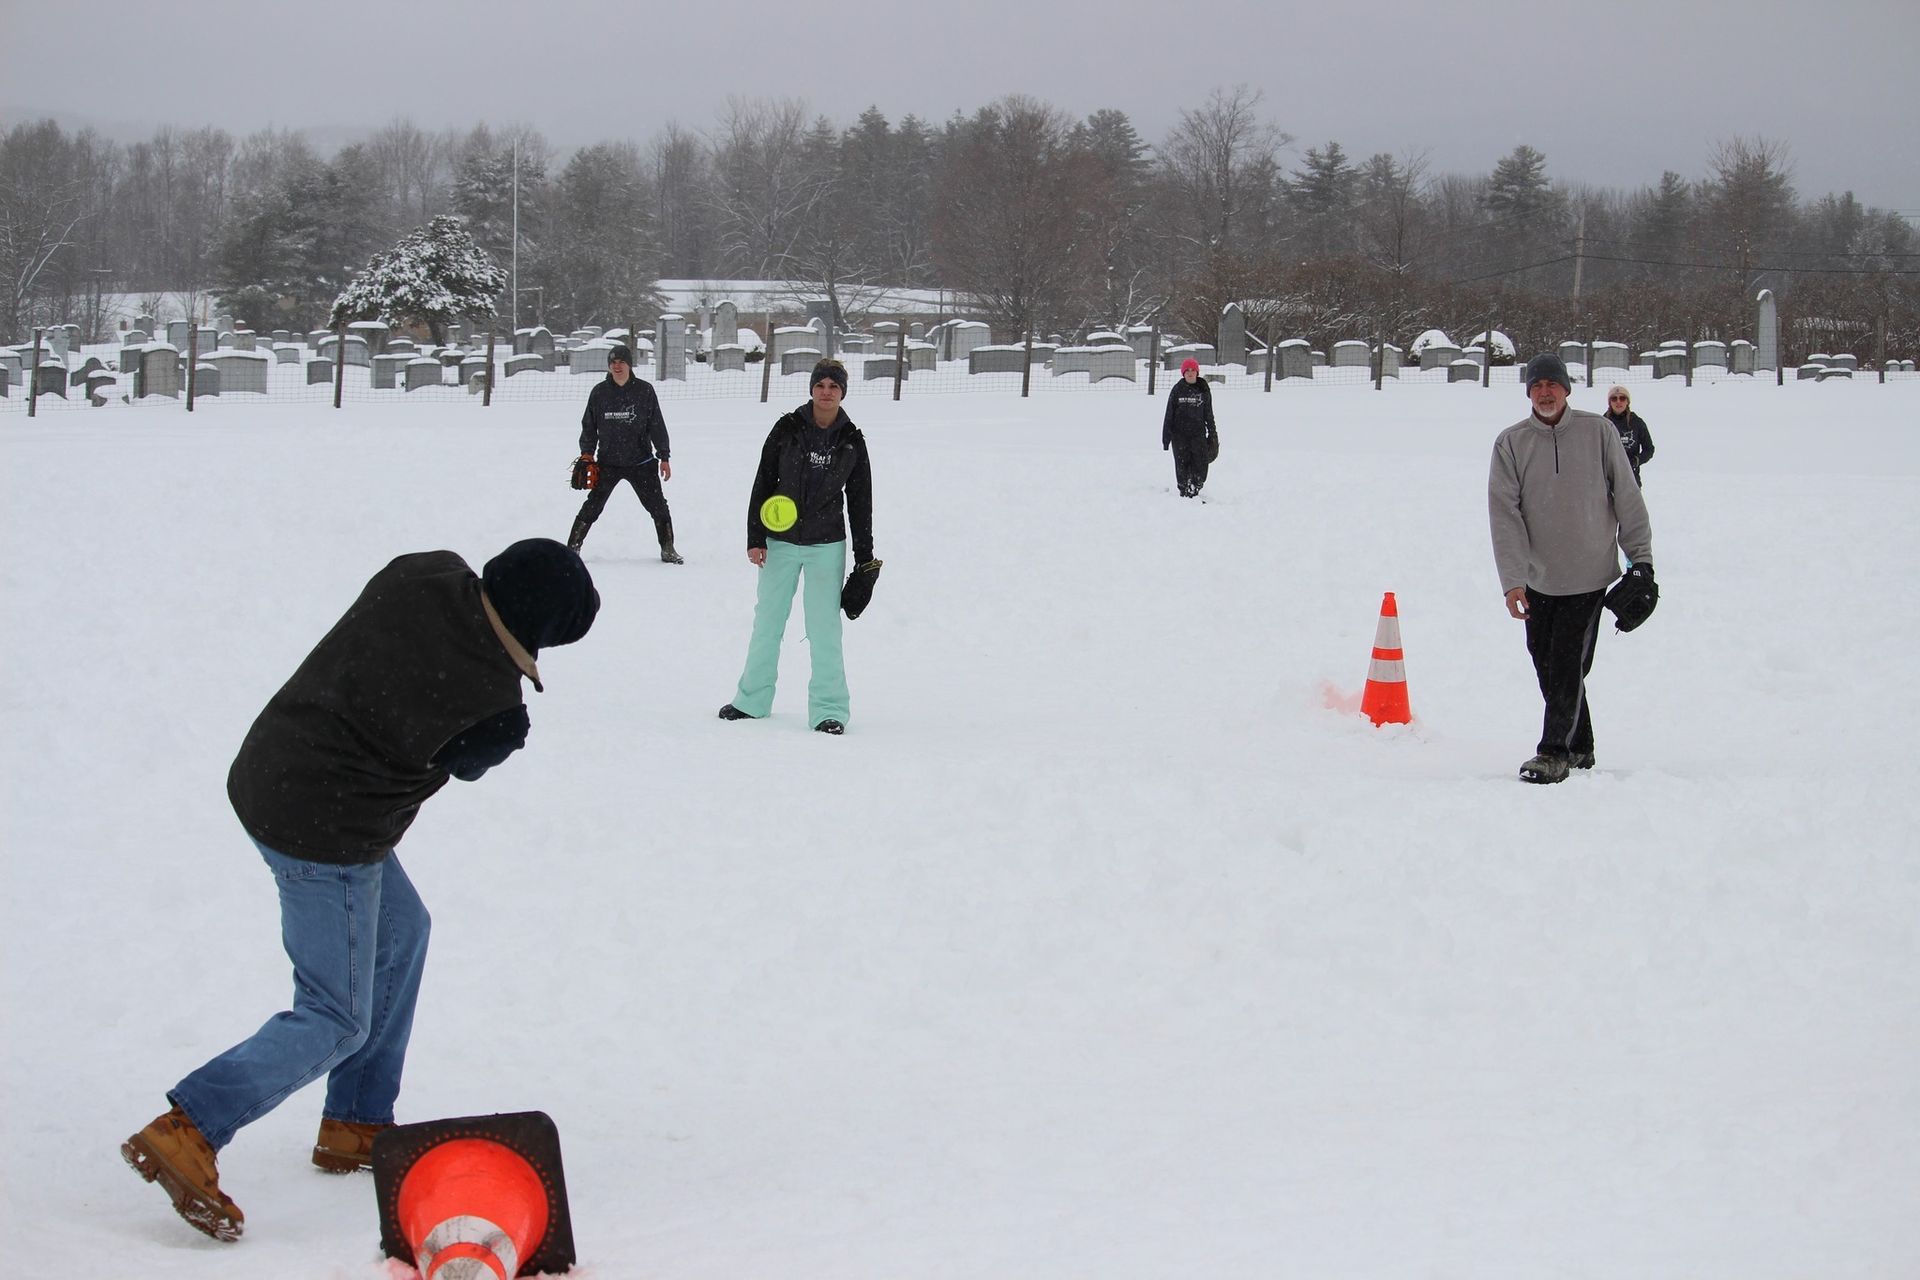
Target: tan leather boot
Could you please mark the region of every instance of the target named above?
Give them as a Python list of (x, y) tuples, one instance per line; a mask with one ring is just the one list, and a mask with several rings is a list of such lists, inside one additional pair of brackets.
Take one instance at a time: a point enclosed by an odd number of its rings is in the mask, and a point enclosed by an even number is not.
[(371, 1168), (371, 1147), (375, 1137), (394, 1125), (350, 1122), (323, 1117), (312, 1154), (312, 1164), (327, 1173), (346, 1174)]
[(158, 1182), (168, 1194), (177, 1213), (192, 1227), (218, 1240), (231, 1242), (241, 1238), (245, 1215), (219, 1187), (216, 1154), (203, 1135), (177, 1106), (160, 1116), (122, 1144), (121, 1153), (129, 1166), (148, 1182)]

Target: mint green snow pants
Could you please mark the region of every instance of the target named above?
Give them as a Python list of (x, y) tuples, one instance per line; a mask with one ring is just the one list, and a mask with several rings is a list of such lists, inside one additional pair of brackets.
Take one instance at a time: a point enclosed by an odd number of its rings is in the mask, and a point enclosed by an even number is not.
[(829, 719), (848, 723), (849, 695), (844, 672), (840, 604), (846, 561), (846, 541), (805, 546), (769, 539), (765, 564), (758, 569), (756, 608), (747, 659), (731, 705), (752, 717), (764, 717), (770, 712), (774, 698), (781, 645), (796, 589), (804, 570), (803, 618), (813, 666), (808, 689), (808, 722), (811, 727)]

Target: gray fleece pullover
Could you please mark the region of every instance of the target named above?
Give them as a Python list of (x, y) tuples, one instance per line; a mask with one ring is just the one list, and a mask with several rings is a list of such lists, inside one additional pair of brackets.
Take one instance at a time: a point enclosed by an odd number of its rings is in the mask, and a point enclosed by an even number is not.
[(1604, 416), (1568, 407), (1554, 427), (1532, 415), (1502, 432), (1493, 446), (1488, 492), (1493, 549), (1503, 594), (1523, 584), (1545, 595), (1567, 596), (1604, 589), (1621, 574), (1614, 546), (1625, 552), (1630, 563), (1652, 563), (1650, 520), (1618, 433)]

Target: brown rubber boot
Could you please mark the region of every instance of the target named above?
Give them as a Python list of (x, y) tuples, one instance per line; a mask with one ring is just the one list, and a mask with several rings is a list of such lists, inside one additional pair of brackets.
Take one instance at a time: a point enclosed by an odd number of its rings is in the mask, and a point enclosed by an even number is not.
[(357, 1123), (323, 1117), (311, 1158), (314, 1166), (328, 1173), (343, 1174), (372, 1169), (371, 1148), (375, 1137), (380, 1133), (395, 1126), (391, 1124)]
[(169, 1196), (176, 1212), (191, 1226), (216, 1240), (231, 1242), (241, 1238), (245, 1216), (219, 1187), (215, 1152), (191, 1120), (176, 1105), (123, 1143), (120, 1152), (130, 1167), (148, 1182), (158, 1182)]

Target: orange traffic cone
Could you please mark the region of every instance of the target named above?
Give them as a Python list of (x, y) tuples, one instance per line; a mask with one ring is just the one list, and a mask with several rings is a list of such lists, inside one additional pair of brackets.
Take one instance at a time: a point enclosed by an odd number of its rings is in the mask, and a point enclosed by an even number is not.
[(1383, 598), (1369, 670), (1360, 709), (1375, 726), (1391, 723), (1410, 723), (1411, 717), (1396, 601), (1393, 592), (1386, 592)]
[(548, 1116), (535, 1112), (435, 1122), (394, 1128), (376, 1137), (373, 1156), (385, 1252), (412, 1263), (422, 1280), (510, 1280), (517, 1275), (566, 1271), (575, 1261), (556, 1132)]

